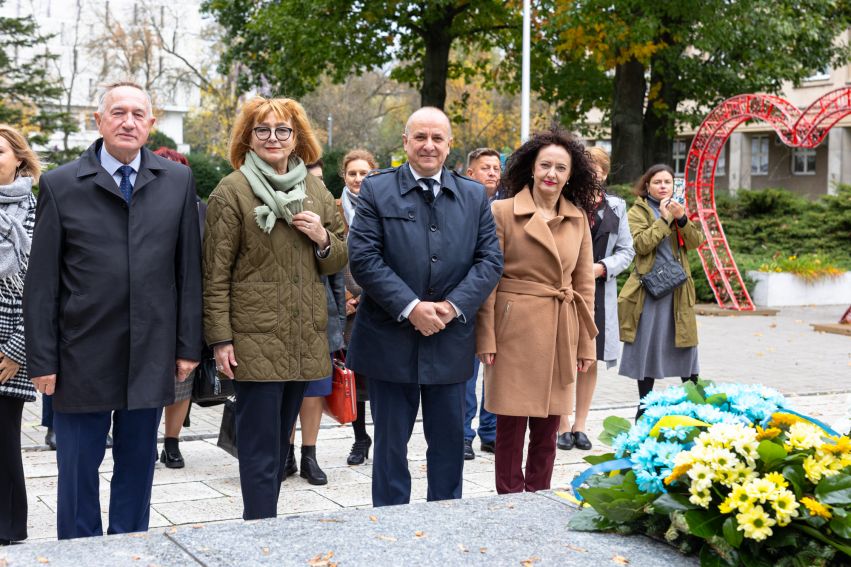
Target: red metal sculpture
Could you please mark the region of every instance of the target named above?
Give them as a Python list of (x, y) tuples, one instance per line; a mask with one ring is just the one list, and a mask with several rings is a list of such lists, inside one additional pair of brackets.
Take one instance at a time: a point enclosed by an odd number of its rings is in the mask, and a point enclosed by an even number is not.
[(687, 158), (685, 175), (687, 202), (690, 218), (700, 223), (706, 236), (706, 241), (698, 250), (702, 264), (719, 306), (727, 309), (750, 311), (755, 309), (735, 262), (716, 211), (714, 184), (717, 159), (726, 142), (737, 126), (751, 119), (757, 119), (769, 124), (785, 144), (791, 147), (814, 148), (824, 139), (831, 127), (842, 118), (851, 113), (851, 86), (828, 92), (802, 111), (783, 98), (761, 94), (747, 94), (730, 98), (711, 111), (699, 128), (691, 144)]

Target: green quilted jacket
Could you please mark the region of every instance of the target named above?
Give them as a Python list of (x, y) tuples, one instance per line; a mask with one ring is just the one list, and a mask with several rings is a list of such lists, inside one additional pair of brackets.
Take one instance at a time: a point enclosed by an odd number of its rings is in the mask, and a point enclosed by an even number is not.
[(204, 296), (204, 331), (207, 344), (233, 341), (236, 359), (235, 379), (245, 381), (299, 381), (320, 379), (331, 374), (326, 328), (328, 315), (325, 288), (319, 276), (339, 272), (347, 264), (347, 251), (343, 235), (343, 224), (332, 196), (316, 177), (307, 174), (305, 209), (319, 214), (330, 236), (331, 246), (329, 255), (322, 260), (316, 256), (314, 243), (306, 236), (279, 219), (270, 234), (263, 233), (255, 220), (254, 209), (262, 203), (253, 193), (244, 175), (237, 170), (224, 178), (209, 197), (203, 246)]

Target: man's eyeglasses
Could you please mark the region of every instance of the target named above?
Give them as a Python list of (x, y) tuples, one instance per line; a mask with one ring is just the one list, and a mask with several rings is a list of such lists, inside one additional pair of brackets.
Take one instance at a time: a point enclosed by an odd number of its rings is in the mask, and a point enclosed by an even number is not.
[[(279, 126), (274, 129), (275, 137), (277, 140), (282, 142), (289, 140), (293, 132), (293, 129), (288, 127)], [(269, 127), (263, 126), (259, 126), (252, 129), (258, 140), (265, 141), (269, 139), (272, 133), (272, 129)]]

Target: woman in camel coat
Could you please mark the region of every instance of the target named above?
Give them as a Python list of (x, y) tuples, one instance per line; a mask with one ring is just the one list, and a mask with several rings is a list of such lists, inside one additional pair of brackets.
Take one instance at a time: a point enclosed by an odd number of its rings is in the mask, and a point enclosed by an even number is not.
[[(549, 489), (552, 474), (560, 415), (568, 412), (568, 388), (579, 371), (585, 371), (596, 358), (593, 261), (588, 216), (595, 208), (594, 195), (599, 185), (582, 144), (563, 131), (553, 130), (534, 136), (509, 158), (503, 182), (508, 199), (494, 202), (492, 209), (505, 260), (505, 270), (497, 287), (479, 311), (477, 319), (477, 351), (485, 367), (485, 408), (498, 416), (495, 448), (497, 492), (504, 493)], [(531, 432), (525, 476), (521, 466), (527, 426)]]

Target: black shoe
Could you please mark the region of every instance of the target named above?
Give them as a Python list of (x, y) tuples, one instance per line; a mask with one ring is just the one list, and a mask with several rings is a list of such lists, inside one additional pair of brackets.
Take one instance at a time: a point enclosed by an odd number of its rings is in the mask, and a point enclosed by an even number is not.
[(106, 440), (106, 448), (112, 448), (113, 446), (114, 445), (112, 436), (109, 434), (108, 433)]
[(48, 428), (45, 438), (45, 443), (51, 451), (56, 451), (56, 436), (55, 432), (52, 428)]
[(328, 482), (327, 477), (324, 472), (320, 468), (316, 459), (316, 446), (301, 446), (301, 469), (300, 476), (306, 479), (312, 485), (324, 485)]
[(353, 445), (347, 460), (347, 465), (362, 465), (369, 457), (369, 453), (372, 443), (371, 437), (367, 437), (363, 439), (356, 439)]
[(298, 471), (298, 467), (296, 463), (294, 445), (290, 443), (288, 455), (286, 459), (285, 468), (285, 476), (284, 478), (295, 475)]
[(475, 453), (472, 446), (472, 439), (465, 439), (464, 444), (464, 460), (471, 460), (475, 459)]
[(8, 546), (12, 543), (10, 542), (12, 541), (4, 539), (0, 539), (0, 546)]
[(580, 431), (577, 431), (572, 434), (574, 442), (574, 446), (578, 449), (583, 450), (589, 450), (592, 448), (592, 444), (589, 439), (585, 433)]
[(481, 441), (480, 446), (480, 450), (483, 452), (494, 453), (495, 451), (495, 442), (493, 441), (489, 442), (483, 441)]
[(571, 450), (574, 446), (574, 437), (570, 431), (557, 435), (557, 448), (563, 450)]
[(160, 460), (167, 468), (176, 469), (184, 468), (185, 463), (179, 448), (168, 449), (164, 448), (161, 452), (160, 456)]

